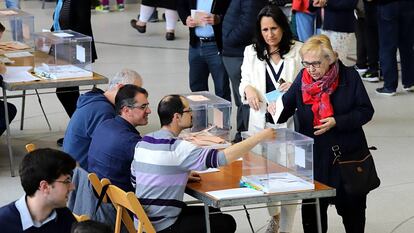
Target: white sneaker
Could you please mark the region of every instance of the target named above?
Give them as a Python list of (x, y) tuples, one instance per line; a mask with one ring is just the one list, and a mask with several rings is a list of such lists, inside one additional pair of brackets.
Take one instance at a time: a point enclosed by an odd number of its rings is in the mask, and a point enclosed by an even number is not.
[(408, 87), (404, 86), (403, 89), (405, 91), (410, 92), (414, 92), (414, 85), (412, 85)]

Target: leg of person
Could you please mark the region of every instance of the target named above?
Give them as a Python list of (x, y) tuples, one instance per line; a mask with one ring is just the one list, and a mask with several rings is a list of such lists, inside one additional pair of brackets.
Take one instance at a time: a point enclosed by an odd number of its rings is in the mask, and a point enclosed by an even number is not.
[(133, 19), (131, 19), (130, 23), (131, 27), (132, 27), (141, 33), (145, 33), (146, 31), (146, 25), (153, 12), (155, 9), (156, 8), (152, 7), (141, 4), (139, 18), (139, 20)]
[[(319, 231), (317, 230), (316, 205), (314, 204), (308, 204), (316, 201), (314, 200), (316, 199), (307, 199), (302, 201), (302, 222), (304, 233), (316, 233)], [(327, 211), (329, 204), (329, 199), (327, 198), (321, 198), (320, 201), (320, 209), (321, 217), (322, 233), (326, 233), (328, 228), (327, 221)]]
[(117, 0), (117, 7), (118, 11), (124, 11), (125, 9), (124, 0)]
[(315, 33), (315, 14), (309, 13), (300, 12), (296, 12), (295, 15), (296, 24), (296, 28), (299, 40), (303, 42), (305, 41)]
[(279, 205), (282, 203), (278, 202), (270, 202), (272, 203), (267, 203), (267, 209), (269, 213), (270, 219), (267, 227), (265, 232), (268, 233), (277, 233), (279, 232), (280, 224), (280, 217), (281, 207), (279, 206), (273, 206), (275, 205)]
[(378, 34), (377, 13), (376, 6), (376, 2), (370, 2), (364, 1), (365, 15), (366, 13), (365, 22), (365, 28), (364, 32), (365, 36), (365, 42), (367, 54), (368, 68), (367, 72), (362, 76), (363, 79), (369, 81), (379, 81), (380, 77), (379, 70), (379, 53)]
[[(159, 232), (160, 233), (174, 233), (178, 232), (183, 233), (201, 233), (206, 232), (206, 228), (204, 208), (203, 206), (187, 206), (183, 208), (176, 222), (170, 227), (166, 229)], [(236, 223), (234, 219), (231, 215), (219, 213), (219, 209), (210, 208), (210, 227), (212, 233), (232, 233), (236, 231)]]
[(62, 104), (65, 110), (69, 117), (71, 117), (75, 111), (78, 98), (79, 98), (79, 87), (77, 86), (73, 86), (75, 87), (70, 87), (56, 88), (56, 94), (59, 100)]
[(357, 58), (355, 67), (358, 72), (360, 75), (366, 71), (367, 71), (367, 51), (365, 41), (366, 41), (365, 34), (365, 18), (361, 17), (357, 19), (355, 26), (356, 47), (357, 53)]
[(248, 126), (249, 114), (250, 108), (243, 105), (239, 91), (239, 87), (241, 80), (241, 66), (243, 61), (243, 57), (222, 57), (224, 66), (229, 77), (231, 83), (233, 94), (234, 101), (237, 108), (236, 122), (237, 132), (233, 141), (233, 142), (237, 142), (241, 141), (241, 132), (248, 130)]
[(201, 45), (199, 44), (195, 47), (190, 46), (189, 51), (189, 83), (190, 89), (192, 92), (201, 91), (209, 91), (208, 84), (208, 79), (209, 73), (208, 66), (203, 55), (201, 51)]
[(399, 36), (399, 50), (400, 54), (402, 79), (403, 89), (406, 91), (414, 91), (414, 31), (413, 33), (414, 25), (414, 1), (400, 1), (399, 12), (399, 23), (400, 27)]
[(166, 20), (166, 40), (174, 40), (175, 38), (175, 30), (178, 17), (177, 11), (168, 9), (165, 10)]
[(339, 187), (336, 192), (337, 196), (335, 198), (335, 205), (338, 213), (342, 218), (346, 233), (364, 233), (365, 225), (366, 217), (365, 219), (366, 201), (366, 195), (358, 196), (353, 196), (346, 194), (343, 188)]
[(231, 96), (230, 83), (229, 78), (223, 64), (223, 62), (218, 50), (217, 46), (215, 42), (208, 42), (202, 44), (202, 52), (208, 64), (208, 68), (212, 76), (214, 83), (215, 90), (215, 94), (220, 97), (229, 101), (231, 101)]
[(11, 9), (20, 9), (20, 0), (5, 0), (5, 2), (6, 8)]
[(296, 212), (298, 201), (283, 201), (282, 204), (280, 212), (280, 233), (291, 232), (292, 232), (292, 230), (294, 222)]
[(378, 11), (378, 28), (379, 42), (380, 64), (381, 68), (384, 78), (384, 87), (376, 89), (376, 93), (390, 96), (395, 95), (398, 84), (398, 73), (396, 56), (398, 40), (399, 31), (398, 18), (399, 13), (398, 8), (399, 1), (383, 4), (379, 4), (377, 9)]
[(7, 128), (7, 125), (5, 124), (10, 124), (15, 117), (17, 113), (17, 109), (16, 108), (13, 104), (8, 102), (7, 105), (8, 112), (9, 118), (9, 122), (6, 122), (5, 116), (4, 103), (4, 102), (0, 100), (0, 136), (2, 135)]

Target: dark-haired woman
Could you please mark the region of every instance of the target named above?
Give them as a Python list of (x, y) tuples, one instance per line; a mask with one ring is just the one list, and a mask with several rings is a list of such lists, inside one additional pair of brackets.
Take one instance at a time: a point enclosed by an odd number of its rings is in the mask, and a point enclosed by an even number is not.
[[(246, 47), (244, 54), (244, 60), (241, 68), (242, 74), (241, 83), (239, 89), (242, 101), (250, 106), (249, 126), (249, 130), (256, 130), (265, 127), (266, 122), (274, 123), (271, 115), (266, 111), (267, 107), (265, 94), (277, 89), (282, 92), (286, 92), (299, 72), (302, 67), (299, 51), (302, 44), (294, 40), (290, 29), (288, 20), (280, 8), (274, 5), (270, 5), (263, 8), (258, 15), (256, 25), (256, 34), (255, 43)], [(280, 232), (290, 232), (292, 228), (296, 207), (295, 205), (286, 205), (281, 208), (269, 207), (269, 213), (272, 217), (266, 232), (278, 232), (280, 227)], [(293, 126), (292, 121), (288, 125)]]

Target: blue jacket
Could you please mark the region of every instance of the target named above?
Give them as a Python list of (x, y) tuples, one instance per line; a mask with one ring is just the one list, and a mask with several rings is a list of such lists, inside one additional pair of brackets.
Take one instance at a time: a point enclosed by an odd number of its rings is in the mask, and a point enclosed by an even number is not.
[(313, 154), (314, 179), (325, 184), (336, 187), (340, 184), (340, 179), (338, 171), (333, 165), (334, 157), (330, 147), (337, 144), (340, 145), (341, 151), (343, 156), (349, 153), (355, 152), (367, 147), (367, 141), (362, 126), (371, 120), (374, 113), (374, 109), (360, 77), (353, 67), (345, 67), (341, 62), (339, 72), (339, 83), (337, 88), (330, 97), (330, 100), (334, 110), (334, 117), (336, 121), (336, 126), (319, 136), (314, 136), (312, 105), (307, 105), (303, 103), (301, 86), (302, 82), (302, 72), (300, 72), (290, 88), (282, 97), (284, 108), (279, 119), (279, 123), (285, 122), (291, 115), (296, 114), (299, 124), (295, 124), (298, 132), (314, 139)]
[(266, 4), (266, 0), (232, 0), (223, 19), (222, 32), (223, 49), (222, 54), (223, 56), (234, 57), (243, 57), (243, 54), (245, 47), (251, 44), (255, 33), (256, 27), (256, 19), (259, 12)]
[(55, 232), (64, 233), (70, 233), (72, 225), (76, 220), (71, 212), (68, 208), (61, 208), (55, 209), (57, 214), (56, 219), (52, 220), (38, 228), (32, 226), (24, 231), (22, 230), (22, 226), (20, 214), (16, 207), (15, 202), (9, 204), (0, 208), (0, 224), (2, 233), (57, 233)]
[(114, 118), (116, 114), (114, 107), (103, 94), (104, 92), (99, 89), (95, 89), (80, 96), (77, 103), (77, 108), (68, 124), (64, 138), (63, 150), (74, 158), (84, 170), (88, 171), (87, 154), (91, 141), (92, 134), (97, 126), (103, 121), (107, 119)]
[(120, 116), (116, 116), (115, 118), (106, 120), (97, 127), (93, 135), (88, 154), (89, 172), (95, 172), (100, 179), (104, 178), (108, 178), (112, 183), (125, 191), (135, 191), (131, 183), (131, 165), (134, 155), (136, 143), (142, 139), (136, 128)]

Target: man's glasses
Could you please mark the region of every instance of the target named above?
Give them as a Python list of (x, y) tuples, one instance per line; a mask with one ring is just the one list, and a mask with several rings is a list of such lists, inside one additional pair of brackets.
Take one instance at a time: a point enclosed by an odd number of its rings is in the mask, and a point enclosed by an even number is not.
[(58, 180), (55, 180), (55, 182), (61, 183), (66, 185), (70, 185), (72, 182), (72, 178), (70, 177), (62, 181)]
[(320, 61), (310, 62), (302, 61), (301, 64), (306, 68), (310, 68), (312, 66), (314, 68), (319, 68), (322, 62)]
[(144, 111), (149, 107), (149, 103), (145, 103), (147, 104), (137, 105), (129, 106), (127, 107), (134, 109), (132, 108), (137, 108), (143, 110)]
[(190, 108), (187, 110), (183, 110), (183, 113), (187, 113), (185, 112), (191, 113), (192, 111), (192, 109)]

